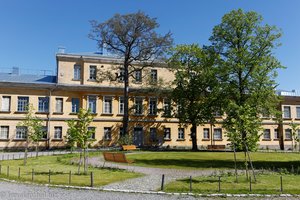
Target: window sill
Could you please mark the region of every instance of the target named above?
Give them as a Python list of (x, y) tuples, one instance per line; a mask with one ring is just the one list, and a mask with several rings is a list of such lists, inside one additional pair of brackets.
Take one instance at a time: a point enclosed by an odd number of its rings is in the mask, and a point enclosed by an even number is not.
[(295, 118), (295, 120), (300, 121), (300, 118)]
[(210, 139), (202, 139), (202, 141), (210, 141)]
[(262, 139), (262, 141), (271, 141), (271, 139)]
[(11, 113), (11, 111), (0, 111), (0, 113)]
[(175, 141), (185, 141), (185, 139), (178, 139)]
[(81, 79), (72, 79), (72, 81), (81, 81)]
[(53, 112), (53, 115), (63, 115), (65, 113), (61, 112)]
[(113, 116), (113, 114), (111, 113), (102, 113), (101, 116)]
[(292, 118), (283, 118), (283, 120), (292, 120)]
[(148, 117), (158, 117), (158, 115), (156, 114), (148, 114)]
[(98, 113), (91, 113), (92, 116), (94, 116), (98, 115)]
[(124, 114), (117, 114), (117, 116), (124, 116)]
[(284, 139), (284, 141), (292, 141), (292, 139)]
[(77, 115), (78, 113), (71, 112), (71, 113), (68, 114), (70, 115)]
[(0, 139), (0, 143), (1, 141), (5, 142), (11, 140), (9, 139)]
[(63, 139), (56, 138), (52, 138), (54, 139), (51, 139), (51, 141), (63, 141)]
[(223, 141), (223, 139), (213, 139), (213, 141)]
[(42, 112), (38, 111), (40, 112), (35, 112), (35, 114), (49, 114), (49, 112)]
[(273, 139), (273, 141), (279, 141), (279, 139)]
[(14, 114), (27, 114), (29, 112), (27, 111), (15, 111)]
[(171, 139), (165, 138), (164, 137), (164, 141), (171, 141)]
[(21, 141), (26, 141), (26, 139), (14, 139), (12, 140), (16, 142)]
[(86, 81), (92, 82), (96, 82), (96, 79), (89, 79)]

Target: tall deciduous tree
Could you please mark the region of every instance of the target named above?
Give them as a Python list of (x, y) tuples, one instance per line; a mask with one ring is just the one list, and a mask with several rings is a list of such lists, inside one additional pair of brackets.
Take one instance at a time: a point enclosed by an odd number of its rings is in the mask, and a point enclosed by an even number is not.
[(197, 126), (202, 125), (208, 122), (214, 123), (215, 117), (213, 112), (220, 111), (221, 113), (220, 107), (221, 108), (219, 99), (215, 94), (219, 94), (218, 89), (219, 84), (215, 74), (215, 70), (214, 65), (216, 60), (216, 56), (208, 51), (201, 49), (198, 45), (192, 44), (194, 45), (179, 45), (173, 49), (172, 55), (169, 61), (169, 65), (174, 69), (176, 79), (174, 82), (175, 88), (173, 92), (172, 98), (178, 106), (176, 116), (182, 124), (188, 125), (192, 125), (191, 132), (192, 146), (192, 150), (198, 150), (197, 145)]
[(270, 26), (262, 23), (262, 17), (255, 12), (244, 12), (240, 8), (224, 15), (220, 24), (214, 27), (210, 40), (215, 51), (219, 54), (221, 59), (219, 65), (219, 77), (223, 88), (227, 95), (223, 98), (227, 100), (226, 112), (227, 116), (224, 126), (227, 129), (229, 138), (235, 145), (245, 152), (245, 161), (247, 167), (247, 150), (255, 150), (259, 137), (259, 130), (261, 126), (261, 121), (260, 114), (267, 110), (271, 115), (275, 113), (278, 103), (278, 98), (275, 93), (276, 84), (275, 79), (277, 72), (276, 70), (282, 67), (280, 63), (274, 56), (273, 51), (279, 45), (278, 40), (281, 35), (280, 31), (274, 26)]
[[(96, 141), (91, 137), (93, 133), (94, 135), (94, 131), (93, 129), (89, 129), (90, 124), (93, 120), (93, 116), (90, 111), (91, 110), (80, 109), (78, 113), (77, 114), (77, 118), (79, 119), (67, 121), (69, 127), (68, 132), (68, 134), (66, 139), (71, 143), (68, 144), (72, 145), (76, 145), (80, 147), (83, 151), (83, 161), (84, 171), (85, 175), (87, 173), (88, 161), (88, 147), (91, 142)], [(82, 153), (80, 153), (80, 158), (78, 171), (80, 171), (80, 169)]]
[(170, 32), (162, 36), (157, 33), (156, 30), (159, 26), (155, 18), (151, 18), (143, 12), (139, 12), (125, 15), (116, 14), (110, 19), (102, 23), (95, 21), (91, 21), (92, 29), (89, 35), (90, 38), (97, 41), (99, 48), (105, 47), (108, 51), (122, 59), (122, 63), (123, 73), (118, 74), (116, 78), (121, 78), (124, 83), (124, 105), (123, 128), (124, 133), (128, 133), (129, 111), (128, 103), (129, 95), (129, 76), (135, 76), (135, 72), (143, 69), (143, 68), (152, 66), (163, 57), (167, 49), (171, 46), (173, 41)]

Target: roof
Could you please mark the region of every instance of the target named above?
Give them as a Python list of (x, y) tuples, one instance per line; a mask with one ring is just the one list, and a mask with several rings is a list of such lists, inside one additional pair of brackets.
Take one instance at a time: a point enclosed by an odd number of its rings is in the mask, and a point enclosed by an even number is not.
[(28, 83), (47, 84), (52, 84), (56, 83), (56, 76), (50, 75), (39, 75), (23, 74), (5, 73), (0, 73), (0, 82), (4, 82), (21, 83)]

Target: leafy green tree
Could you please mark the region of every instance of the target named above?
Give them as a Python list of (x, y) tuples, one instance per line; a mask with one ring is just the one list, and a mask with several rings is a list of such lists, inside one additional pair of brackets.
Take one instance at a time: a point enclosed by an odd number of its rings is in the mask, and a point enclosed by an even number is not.
[(116, 76), (112, 79), (110, 75), (104, 75), (104, 77), (108, 77), (112, 80), (123, 80), (124, 85), (124, 105), (123, 128), (124, 134), (128, 133), (129, 113), (128, 101), (129, 99), (129, 77), (133, 77), (136, 78), (136, 72), (143, 70), (146, 67), (154, 66), (155, 63), (160, 62), (166, 51), (172, 44), (173, 41), (171, 37), (171, 33), (168, 33), (162, 36), (157, 34), (156, 30), (159, 26), (155, 18), (151, 18), (144, 13), (139, 11), (140, 12), (123, 15), (116, 14), (110, 19), (102, 23), (95, 21), (91, 21), (92, 29), (89, 35), (90, 39), (96, 40), (100, 49), (104, 47), (110, 52), (122, 59), (121, 67), (122, 69), (122, 73), (116, 74)]
[(202, 125), (208, 122), (214, 123), (215, 120), (214, 111), (220, 111), (221, 106), (219, 105), (220, 99), (216, 96), (218, 87), (218, 81), (216, 78), (214, 65), (216, 58), (216, 56), (202, 49), (196, 44), (190, 45), (179, 45), (174, 48), (170, 59), (169, 60), (169, 64), (175, 72), (175, 80), (174, 82), (175, 88), (172, 93), (172, 98), (178, 106), (176, 116), (182, 124), (187, 125), (191, 124), (192, 126), (191, 130), (192, 150), (198, 150), (197, 145), (197, 126)]
[[(299, 142), (298, 129), (299, 131), (299, 124), (298, 124), (293, 121), (290, 123), (291, 131), (293, 132), (291, 133), (292, 135), (291, 134), (292, 138), (292, 150), (293, 152), (296, 148), (297, 150), (297, 142)], [(295, 145), (294, 143), (295, 141)]]
[(32, 105), (30, 103), (27, 108), (27, 112), (25, 116), (25, 119), (18, 123), (18, 126), (21, 126), (26, 127), (27, 131), (26, 138), (25, 150), (24, 155), (24, 165), (28, 164), (27, 163), (28, 151), (29, 143), (32, 142), (35, 144), (36, 156), (37, 158), (38, 156), (38, 152), (39, 142), (43, 137), (44, 136), (43, 121), (36, 116), (34, 114), (34, 109)]
[(238, 147), (245, 152), (245, 162), (247, 166), (247, 150), (255, 150), (259, 139), (259, 132), (261, 124), (260, 113), (266, 110), (272, 115), (277, 112), (278, 98), (275, 93), (276, 83), (275, 78), (277, 74), (277, 69), (283, 68), (278, 60), (274, 57), (273, 53), (274, 49), (279, 45), (278, 40), (281, 35), (280, 31), (274, 26), (270, 26), (266, 24), (262, 24), (262, 17), (254, 11), (247, 12), (240, 9), (229, 12), (224, 15), (220, 24), (214, 27), (212, 36), (209, 38), (216, 53), (220, 54), (219, 71), (219, 79), (226, 94), (223, 98), (227, 101), (226, 107), (224, 108), (227, 115), (224, 125), (228, 132), (229, 139)]
[(77, 118), (78, 119), (74, 120), (67, 121), (69, 127), (67, 137), (68, 142), (71, 142), (68, 144), (72, 145), (71, 148), (75, 146), (76, 145), (82, 149), (81, 154), (80, 152), (79, 172), (80, 170), (81, 161), (82, 155), (82, 150), (83, 152), (83, 161), (84, 171), (85, 175), (87, 173), (88, 165), (88, 148), (91, 143), (96, 140), (91, 138), (92, 134), (94, 134), (94, 130), (90, 129), (89, 128), (90, 124), (93, 120), (93, 116), (90, 110), (80, 109), (78, 113), (77, 114)]

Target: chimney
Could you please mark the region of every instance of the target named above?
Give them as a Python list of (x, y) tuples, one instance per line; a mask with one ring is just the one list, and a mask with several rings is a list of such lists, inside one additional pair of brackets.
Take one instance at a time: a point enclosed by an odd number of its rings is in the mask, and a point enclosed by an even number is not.
[(12, 75), (19, 75), (19, 67), (12, 67)]
[(66, 49), (65, 47), (61, 46), (59, 46), (58, 49), (58, 53), (60, 53), (64, 54)]

